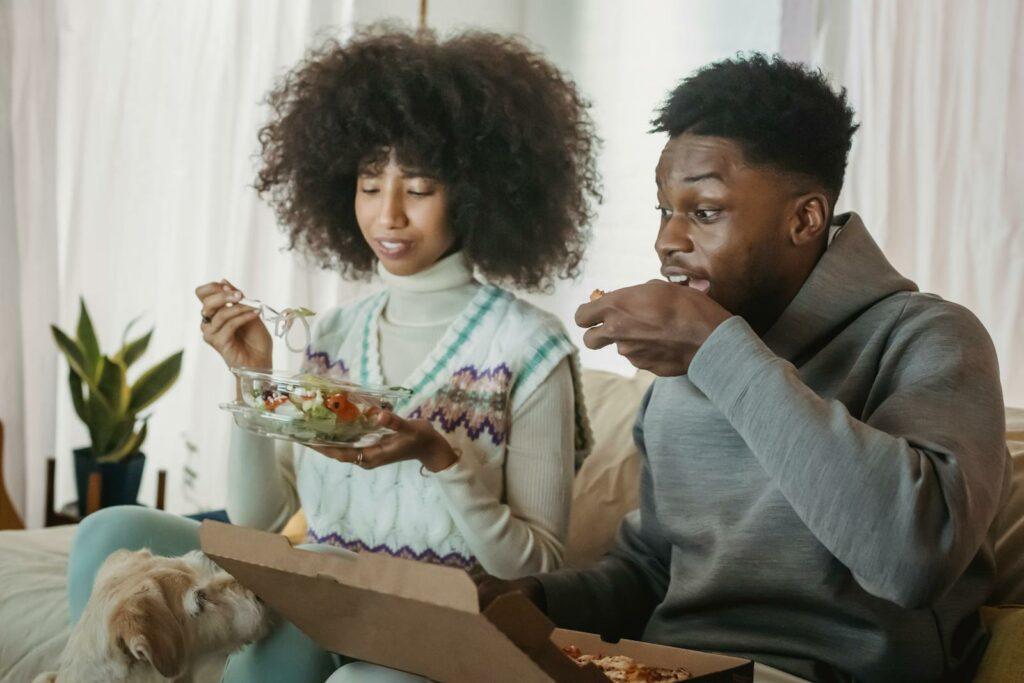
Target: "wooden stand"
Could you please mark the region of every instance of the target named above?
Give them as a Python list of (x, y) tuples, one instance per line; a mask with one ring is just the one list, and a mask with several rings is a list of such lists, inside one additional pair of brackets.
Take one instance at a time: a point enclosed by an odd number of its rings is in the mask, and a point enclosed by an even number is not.
[[(55, 473), (56, 463), (53, 457), (47, 459), (46, 494), (46, 513), (45, 526), (49, 527), (68, 524), (78, 524), (82, 519), (77, 515), (60, 512), (54, 509), (55, 487)], [(92, 472), (89, 478), (86, 497), (86, 516), (98, 510), (100, 506), (101, 494), (101, 476), (99, 472)], [(160, 469), (158, 473), (156, 504), (156, 509), (163, 510), (165, 504), (166, 470)]]
[[(54, 506), (55, 490), (55, 458), (47, 458), (45, 523), (46, 527), (68, 524), (77, 524), (80, 520), (80, 516), (67, 514), (57, 511)], [(3, 457), (4, 435), (3, 424), (0, 420), (0, 530), (19, 530), (25, 528), (7, 493), (3, 477)], [(97, 471), (90, 475), (86, 498), (86, 515), (99, 510), (101, 498), (101, 476)], [(165, 504), (166, 470), (160, 469), (158, 473), (156, 509), (163, 510)]]
[(19, 530), (24, 528), (24, 524), (17, 513), (7, 493), (3, 475), (3, 457), (4, 435), (3, 424), (0, 420), (0, 530), (8, 530), (12, 529)]

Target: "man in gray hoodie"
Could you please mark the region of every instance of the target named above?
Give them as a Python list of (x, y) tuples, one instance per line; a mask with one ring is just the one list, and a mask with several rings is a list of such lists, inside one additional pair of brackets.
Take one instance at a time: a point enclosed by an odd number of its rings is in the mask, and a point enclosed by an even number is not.
[(528, 594), (559, 626), (695, 649), (735, 653), (812, 680), (915, 681), (970, 679), (987, 641), (977, 613), (994, 584), (994, 559), (989, 530), (1009, 483), (1003, 408), (996, 357), (989, 335), (969, 310), (919, 291), (889, 264), (857, 214), (833, 215), (853, 134), (853, 111), (819, 74), (780, 60), (757, 56), (714, 63), (682, 82), (659, 112), (654, 128), (670, 135), (656, 170), (660, 224), (656, 245), (666, 279), (607, 293), (576, 313), (591, 349), (614, 344), (633, 364), (659, 375), (642, 402), (634, 436), (643, 456), (640, 509), (625, 519), (615, 549), (594, 567), (481, 585), (482, 601), (513, 588)]

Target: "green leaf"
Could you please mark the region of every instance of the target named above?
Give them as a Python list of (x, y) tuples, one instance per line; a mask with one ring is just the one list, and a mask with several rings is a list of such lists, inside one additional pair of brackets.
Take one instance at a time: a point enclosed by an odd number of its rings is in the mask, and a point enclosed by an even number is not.
[(144, 317), (144, 314), (140, 314), (131, 320), (126, 327), (122, 335), (121, 344), (123, 346), (127, 345), (127, 340), (130, 332), (132, 328), (138, 321)]
[(119, 461), (139, 450), (146, 437), (148, 426), (148, 422), (144, 422), (142, 427), (139, 432), (130, 433), (119, 444), (115, 444), (114, 449), (110, 452), (99, 457), (98, 461), (102, 463), (113, 462)]
[(85, 361), (83, 352), (77, 342), (69, 337), (62, 330), (51, 324), (51, 330), (56, 343), (58, 347), (64, 354), (72, 370), (78, 374), (80, 378), (88, 384), (91, 388), (95, 388), (95, 383), (91, 374), (86, 371)]
[(84, 300), (80, 298), (80, 311), (76, 339), (83, 354), (84, 361), (83, 366), (90, 377), (99, 377), (96, 373), (100, 357), (99, 345)]
[(147, 348), (153, 333), (152, 328), (148, 333), (124, 345), (113, 358), (123, 363), (125, 368), (129, 368), (137, 359), (143, 355)]
[(126, 370), (123, 364), (113, 359), (101, 355), (97, 372), (99, 377), (98, 384), (98, 390), (110, 407), (114, 417), (119, 420), (125, 413), (128, 408), (130, 397), (130, 392), (126, 379)]
[(336, 416), (326, 407), (318, 404), (313, 406), (308, 412), (310, 419), (321, 420), (328, 419)]
[(115, 450), (122, 445), (132, 434), (136, 425), (136, 420), (132, 418), (127, 418), (117, 419), (116, 416), (104, 449), (95, 453), (96, 457), (101, 457)]
[(86, 426), (89, 430), (92, 443), (92, 449), (95, 456), (107, 452), (113, 434), (118, 422), (112, 413), (110, 407), (102, 396), (96, 391), (90, 391), (86, 404), (90, 419)]
[(179, 375), (183, 352), (179, 351), (159, 363), (141, 375), (131, 387), (131, 397), (128, 411), (132, 414), (136, 414), (154, 402), (173, 385)]
[(81, 379), (73, 369), (69, 371), (69, 382), (71, 394), (75, 410), (80, 419), (87, 425), (89, 424), (89, 413), (85, 401)]
[(148, 418), (144, 420), (142, 429), (140, 430), (138, 438), (132, 450), (128, 454), (141, 449), (144, 443), (147, 436), (148, 430)]

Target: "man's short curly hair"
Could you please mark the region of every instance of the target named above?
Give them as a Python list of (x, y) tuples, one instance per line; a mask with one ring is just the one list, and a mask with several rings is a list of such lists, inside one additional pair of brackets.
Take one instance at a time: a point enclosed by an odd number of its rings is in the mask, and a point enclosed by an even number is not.
[(392, 149), (401, 163), (428, 173), (447, 185), (450, 226), (468, 259), (487, 279), (529, 289), (546, 289), (556, 277), (576, 277), (592, 219), (591, 200), (601, 200), (594, 154), (597, 143), (586, 103), (572, 82), (555, 67), (514, 38), (478, 31), (462, 33), (442, 41), (434, 34), (380, 25), (363, 30), (343, 44), (330, 40), (287, 74), (267, 98), (276, 115), (260, 132), (262, 163), (255, 188), (269, 198), (290, 237), (290, 248), (297, 247), (348, 278), (371, 274), (376, 258), (360, 233), (353, 208), (359, 169), (385, 160)]
[(673, 137), (685, 132), (731, 139), (739, 143), (748, 161), (811, 177), (830, 193), (834, 204), (842, 188), (848, 154), (857, 125), (853, 121), (854, 113), (847, 103), (845, 89), (835, 92), (820, 71), (776, 57), (768, 58), (760, 54), (711, 63), (684, 80), (672, 91), (652, 122), (654, 132), (666, 132)]

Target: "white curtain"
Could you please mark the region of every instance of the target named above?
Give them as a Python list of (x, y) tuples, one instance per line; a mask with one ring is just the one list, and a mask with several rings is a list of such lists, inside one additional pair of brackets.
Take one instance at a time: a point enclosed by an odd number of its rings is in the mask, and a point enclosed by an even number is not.
[(31, 525), (42, 520), (46, 454), (53, 452), (55, 417), (54, 379), (57, 363), (50, 344), (47, 325), (56, 317), (58, 298), (57, 246), (57, 212), (54, 194), (56, 178), (56, 38), (58, 29), (54, 3), (44, 0), (38, 3), (16, 2), (0, 6), (0, 132), (0, 388), (0, 419), (5, 423), (4, 472), (12, 500), (22, 510), (22, 518)]
[(857, 0), (787, 1), (784, 24), (798, 27), (789, 48), (790, 56), (815, 62), (847, 89), (862, 128), (857, 131), (840, 208), (858, 210), (893, 264), (925, 290), (964, 305), (982, 320), (995, 342), (999, 356), (1005, 400), (1009, 405), (1024, 405), (1024, 135), (1024, 3), (1019, 0)]
[[(30, 525), (42, 521), (44, 456), (55, 452), (58, 462), (57, 502), (74, 499), (71, 449), (89, 442), (69, 403), (64, 364), (59, 365), (47, 324), (54, 321), (73, 330), (80, 294), (88, 302), (103, 349), (112, 354), (128, 321), (140, 313), (156, 330), (150, 350), (138, 364), (143, 369), (176, 349), (186, 349), (179, 385), (156, 404), (145, 449), (150, 461), (139, 500), (153, 504), (157, 468), (169, 471), (168, 505), (176, 511), (219, 504), (228, 426), (216, 403), (230, 394), (230, 381), (221, 361), (201, 344), (194, 286), (222, 276), (249, 287), (252, 295), (283, 306), (298, 302), (319, 308), (358, 292), (280, 252), (283, 241), (271, 212), (252, 192), (257, 130), (267, 114), (260, 101), (284, 69), (296, 63), (313, 41), (351, 25), (352, 3), (323, 0), (259, 2), (16, 1), (3, 4), (13, 37), (11, 127), (15, 219), (4, 218), (3, 285), (4, 321), (20, 322), (20, 336), (4, 328), (4, 420), (9, 429), (7, 477)], [(190, 488), (186, 464), (199, 475)]]

